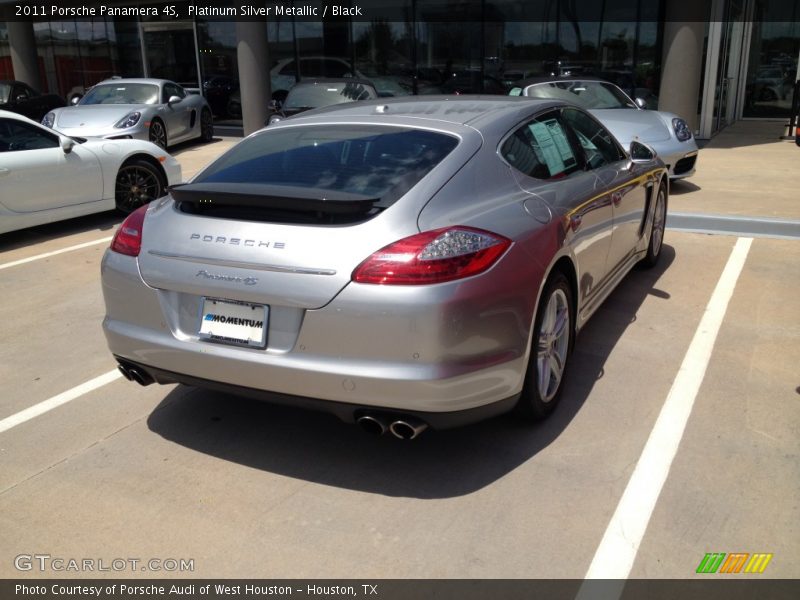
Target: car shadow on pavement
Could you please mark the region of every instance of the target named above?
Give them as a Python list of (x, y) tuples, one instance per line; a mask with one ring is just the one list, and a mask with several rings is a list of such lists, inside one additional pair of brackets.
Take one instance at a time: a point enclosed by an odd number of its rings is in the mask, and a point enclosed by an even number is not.
[(701, 187), (689, 181), (683, 180), (678, 180), (670, 182), (670, 196), (677, 195), (681, 195), (698, 191), (702, 189)]
[(93, 231), (106, 233), (106, 235), (111, 235), (115, 227), (123, 221), (125, 214), (115, 210), (110, 210), (104, 212), (37, 226), (11, 232), (0, 234), (0, 253), (26, 247), (69, 236)]
[(476, 492), (513, 471), (556, 440), (579, 412), (598, 379), (602, 377), (607, 358), (649, 295), (668, 300), (671, 295), (655, 287), (660, 277), (674, 260), (675, 249), (665, 244), (661, 261), (654, 270), (632, 270), (579, 335), (559, 408), (546, 422), (530, 424), (508, 415), (457, 429), (425, 432), (414, 441), (401, 441), (389, 435), (374, 437), (327, 414), (295, 409), (185, 386), (176, 386), (148, 417), (148, 428), (163, 438), (190, 449), (245, 466), (309, 482), (389, 496), (428, 499), (456, 497)]

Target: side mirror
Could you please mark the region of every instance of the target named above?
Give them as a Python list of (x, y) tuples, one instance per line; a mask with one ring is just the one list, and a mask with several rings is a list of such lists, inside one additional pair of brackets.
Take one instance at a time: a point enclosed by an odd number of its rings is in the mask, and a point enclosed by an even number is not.
[(178, 96), (176, 95), (172, 95), (174, 96), (170, 96), (167, 103), (170, 105), (176, 104), (181, 102), (182, 99)]
[(78, 104), (82, 98), (82, 96), (78, 95), (74, 95), (70, 100), (70, 105), (74, 105), (73, 106)]
[(632, 163), (637, 164), (649, 163), (655, 160), (656, 156), (656, 152), (649, 146), (638, 141), (635, 140), (630, 143), (629, 152)]
[(14, 102), (19, 103), (19, 102), (23, 102), (26, 98), (27, 97), (23, 94), (19, 94), (14, 98)]
[(71, 138), (66, 136), (59, 136), (59, 143), (60, 147), (65, 154), (70, 154), (76, 142)]
[(634, 101), (637, 106), (641, 109), (646, 109), (647, 105), (646, 101), (640, 97), (636, 97)]

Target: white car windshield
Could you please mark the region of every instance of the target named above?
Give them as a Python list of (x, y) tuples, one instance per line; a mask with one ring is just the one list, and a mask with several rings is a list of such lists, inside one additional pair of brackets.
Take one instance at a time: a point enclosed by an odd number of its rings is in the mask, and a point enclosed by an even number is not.
[(368, 99), (378, 97), (372, 88), (354, 82), (342, 83), (338, 82), (328, 83), (322, 82), (317, 84), (299, 84), (291, 89), (283, 105), (286, 110), (316, 108), (336, 104)]
[(159, 89), (158, 85), (141, 83), (112, 83), (97, 85), (89, 90), (79, 103), (81, 105), (112, 104), (156, 104), (159, 97)]
[(567, 101), (587, 109), (637, 108), (627, 95), (614, 85), (609, 83), (596, 81), (585, 81), (566, 80), (535, 84), (527, 87), (524, 96), (548, 99), (557, 99)]

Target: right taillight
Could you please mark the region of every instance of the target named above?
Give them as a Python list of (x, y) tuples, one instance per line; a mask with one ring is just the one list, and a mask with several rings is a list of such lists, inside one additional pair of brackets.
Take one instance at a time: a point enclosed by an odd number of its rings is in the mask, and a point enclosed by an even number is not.
[(113, 251), (125, 255), (136, 257), (140, 254), (144, 220), (148, 205), (145, 204), (130, 214), (125, 219), (116, 232), (112, 240), (110, 248)]
[(408, 237), (393, 243), (376, 252), (359, 265), (352, 274), (352, 281), (359, 283), (394, 285), (415, 285), (439, 283), (476, 275), (490, 268), (505, 252), (512, 243), (508, 238), (486, 231), (464, 226), (454, 226), (425, 232)]

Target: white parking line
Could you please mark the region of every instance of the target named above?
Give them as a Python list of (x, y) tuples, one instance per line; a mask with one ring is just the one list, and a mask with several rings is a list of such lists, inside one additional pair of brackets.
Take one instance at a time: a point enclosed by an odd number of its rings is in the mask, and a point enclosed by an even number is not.
[[(642, 539), (676, 453), (706, 371), (718, 333), (752, 242), (752, 238), (738, 238), (698, 326), (661, 411), (585, 577), (587, 579), (625, 580), (629, 576)], [(596, 589), (591, 582), (586, 582), (576, 598), (589, 598)]]
[(18, 425), (34, 418), (116, 380), (122, 376), (119, 370), (115, 369), (44, 401), (8, 417), (0, 421), (0, 433), (8, 430)]
[(6, 269), (23, 264), (46, 258), (64, 253), (73, 251), (99, 244), (111, 242), (113, 236), (111, 237), (107, 237), (97, 240), (86, 242), (65, 248), (14, 261), (2, 264), (0, 264), (0, 270)]

